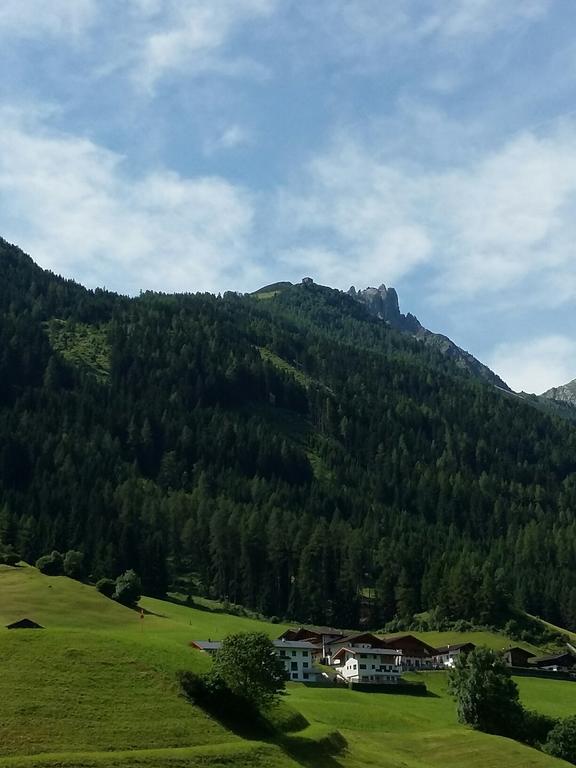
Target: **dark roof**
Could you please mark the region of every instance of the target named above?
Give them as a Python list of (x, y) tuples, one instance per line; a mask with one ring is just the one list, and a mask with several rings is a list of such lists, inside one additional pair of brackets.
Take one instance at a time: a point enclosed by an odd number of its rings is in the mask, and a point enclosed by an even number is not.
[(551, 665), (558, 664), (562, 665), (568, 662), (572, 664), (576, 664), (576, 657), (572, 654), (568, 652), (553, 654), (530, 658), (530, 664), (538, 665), (547, 663)]
[(451, 644), (446, 646), (440, 647), (436, 649), (436, 654), (443, 654), (451, 652), (449, 651), (466, 650), (472, 650), (476, 647), (474, 643), (468, 642), (469, 643)]
[(308, 649), (313, 650), (318, 650), (318, 645), (304, 640), (295, 640), (293, 641), (289, 640), (279, 639), (273, 641), (274, 646), (278, 648)]
[(502, 651), (503, 654), (510, 653), (522, 654), (528, 657), (535, 657), (534, 653), (523, 648), (519, 646), (514, 646), (512, 647), (504, 648)]
[(407, 633), (403, 634), (389, 635), (384, 637), (383, 640), (387, 645), (389, 644), (391, 645), (397, 642), (401, 642), (404, 640), (411, 640), (415, 641), (429, 653), (435, 656), (437, 649), (427, 643), (414, 635)]
[(12, 623), (6, 626), (7, 629), (41, 629), (45, 628), (33, 620), (26, 618), (17, 621)]
[(190, 645), (204, 651), (215, 651), (220, 649), (222, 645), (222, 641), (191, 641)]

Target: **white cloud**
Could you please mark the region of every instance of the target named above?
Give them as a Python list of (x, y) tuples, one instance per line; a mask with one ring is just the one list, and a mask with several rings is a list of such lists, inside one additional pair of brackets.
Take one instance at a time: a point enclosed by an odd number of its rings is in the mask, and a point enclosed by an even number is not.
[(143, 19), (148, 19), (151, 23), (144, 29), (143, 38), (134, 61), (134, 77), (143, 88), (151, 89), (160, 78), (171, 72), (194, 75), (211, 72), (227, 75), (262, 74), (263, 69), (252, 60), (245, 57), (226, 57), (221, 50), (242, 24), (269, 16), (275, 8), (276, 0), (212, 0), (208, 3), (203, 0), (166, 0), (161, 7), (149, 0), (132, 0), (135, 10), (139, 11)]
[(253, 143), (255, 138), (253, 132), (246, 128), (238, 124), (232, 124), (220, 130), (215, 137), (208, 139), (204, 145), (204, 151), (206, 155), (211, 155), (220, 151), (232, 150), (241, 147), (249, 146)]
[(292, 238), (291, 255), (326, 247), (332, 256), (322, 259), (319, 278), (342, 285), (349, 281), (347, 274), (364, 283), (392, 282), (425, 265), (435, 277), (435, 297), (445, 300), (464, 300), (488, 294), (510, 295), (510, 300), (522, 304), (545, 301), (550, 307), (576, 296), (576, 263), (573, 244), (576, 240), (576, 125), (566, 124), (545, 137), (524, 133), (493, 152), (465, 159), (461, 156), (457, 166), (432, 170), (417, 163), (392, 159), (375, 144), (370, 150), (350, 137), (339, 138), (329, 150), (312, 163), (304, 180), (283, 194), (279, 207), (284, 218), (283, 235)]
[(96, 0), (33, 0), (3, 0), (0, 4), (0, 34), (6, 34), (13, 38), (32, 38), (47, 35), (55, 37), (74, 37), (90, 27), (97, 17), (97, 5)]
[(299, 5), (298, 11), (309, 25), (324, 30), (318, 45), (333, 48), (342, 57), (376, 61), (388, 58), (392, 52), (404, 54), (407, 47), (429, 44), (442, 46), (445, 52), (446, 46), (476, 48), (480, 43), (502, 31), (513, 33), (519, 25), (536, 21), (544, 15), (552, 5), (552, 0), (524, 0), (520, 2), (504, 2), (500, 0), (443, 0), (439, 2), (423, 2), (419, 0), (395, 0), (389, 3), (378, 0), (316, 0), (316, 2)]
[(253, 223), (253, 201), (246, 191), (218, 177), (186, 178), (164, 170), (156, 170), (137, 178), (130, 177), (120, 156), (83, 138), (54, 134), (42, 129), (35, 120), (17, 120), (13, 111), (0, 114), (0, 229), (6, 238), (18, 243), (45, 267), (79, 279), (92, 286), (101, 285), (131, 293), (145, 288), (172, 291), (183, 291), (236, 289), (253, 285), (259, 281), (260, 272), (251, 260), (249, 247)]
[(561, 335), (546, 335), (529, 340), (511, 343), (504, 343), (497, 346), (488, 362), (489, 366), (495, 371), (516, 391), (527, 391), (539, 394), (551, 388), (567, 383), (576, 376), (576, 341)]

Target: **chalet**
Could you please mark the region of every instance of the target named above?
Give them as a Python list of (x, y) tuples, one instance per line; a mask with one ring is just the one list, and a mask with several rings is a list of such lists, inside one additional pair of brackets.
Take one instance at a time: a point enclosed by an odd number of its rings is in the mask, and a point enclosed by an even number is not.
[(568, 672), (573, 670), (576, 665), (576, 658), (571, 652), (565, 652), (563, 653), (555, 654), (538, 657), (535, 656), (529, 659), (529, 665), (544, 670), (555, 672)]
[(404, 671), (408, 670), (429, 669), (435, 665), (435, 658), (437, 651), (435, 648), (411, 634), (396, 635), (388, 636), (383, 639), (385, 647), (401, 651), (402, 655), (401, 667)]
[(340, 630), (329, 627), (314, 627), (310, 628), (300, 627), (299, 628), (286, 630), (279, 638), (279, 640), (298, 641), (306, 641), (316, 645), (315, 656), (319, 658), (323, 658), (327, 656), (327, 648), (328, 644), (345, 636), (345, 633)]
[[(318, 648), (308, 641), (279, 639), (273, 642), (276, 654), (283, 662), (287, 678), (294, 681), (303, 682), (311, 682), (316, 681), (323, 675), (320, 671), (314, 668), (314, 653)], [(204, 652), (212, 654), (219, 650), (223, 644), (219, 641), (191, 641), (190, 646)]]
[(339, 676), (348, 682), (375, 684), (394, 684), (399, 682), (401, 672), (400, 661), (401, 657), (398, 651), (390, 649), (376, 648), (342, 647), (331, 657), (331, 664)]
[(455, 644), (442, 647), (436, 649), (436, 654), (434, 660), (436, 666), (451, 668), (453, 667), (456, 660), (461, 654), (466, 654), (472, 651), (476, 646), (472, 643), (468, 642), (468, 643)]
[(516, 646), (502, 650), (502, 658), (506, 665), (512, 667), (528, 667), (529, 661), (530, 659), (535, 657), (535, 654), (520, 647)]
[(41, 629), (45, 628), (33, 620), (26, 618), (17, 621), (12, 623), (6, 626), (7, 629)]
[(388, 649), (383, 639), (372, 633), (368, 632), (362, 632), (360, 633), (352, 633), (335, 639), (326, 643), (326, 651), (325, 656), (331, 664), (331, 659), (335, 656), (337, 652), (343, 648), (354, 649), (369, 649), (373, 648)]

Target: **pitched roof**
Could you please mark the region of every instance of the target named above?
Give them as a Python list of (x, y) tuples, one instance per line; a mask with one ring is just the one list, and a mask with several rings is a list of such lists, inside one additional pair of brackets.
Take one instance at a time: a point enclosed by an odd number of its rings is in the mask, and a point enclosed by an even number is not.
[(279, 639), (273, 641), (273, 645), (278, 648), (304, 649), (305, 650), (318, 650), (318, 646), (316, 644), (306, 641), (299, 641), (301, 640), (294, 641)]
[(400, 642), (407, 640), (415, 641), (425, 650), (431, 655), (435, 655), (438, 650), (413, 634), (405, 633), (403, 634), (395, 634), (384, 636), (383, 641), (387, 644), (392, 644), (396, 642)]
[(12, 623), (6, 626), (7, 629), (43, 629), (44, 627), (36, 622), (27, 618), (25, 618), (18, 621)]
[(568, 652), (562, 652), (564, 653), (551, 654), (538, 657), (535, 656), (529, 660), (531, 664), (537, 665), (541, 663), (545, 663), (547, 662), (551, 664), (558, 663), (565, 661), (569, 661), (575, 664), (576, 662), (576, 657), (572, 654)]
[(204, 651), (212, 651), (219, 650), (222, 645), (222, 641), (192, 641), (189, 645)]
[(474, 643), (468, 642), (467, 643), (453, 644), (441, 647), (436, 648), (436, 655), (448, 653), (452, 651), (463, 650), (468, 649), (472, 650), (476, 647)]
[(369, 654), (385, 656), (392, 656), (401, 655), (401, 651), (392, 649), (387, 649), (371, 648), (367, 649), (361, 648), (355, 648), (343, 647), (335, 654), (333, 658), (337, 658), (343, 653), (347, 652), (353, 655)]

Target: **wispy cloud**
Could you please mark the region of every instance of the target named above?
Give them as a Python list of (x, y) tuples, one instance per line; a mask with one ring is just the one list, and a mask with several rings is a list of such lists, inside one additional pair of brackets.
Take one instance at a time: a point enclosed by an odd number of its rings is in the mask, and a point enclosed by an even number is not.
[(254, 132), (239, 124), (231, 124), (217, 131), (214, 136), (206, 140), (204, 144), (204, 153), (209, 156), (221, 151), (226, 151), (249, 146), (254, 143), (255, 137)]
[(328, 151), (313, 160), (304, 179), (295, 187), (283, 193), (279, 208), (284, 219), (283, 235), (294, 240), (287, 257), (293, 259), (309, 252), (331, 253), (319, 261), (318, 278), (343, 284), (350, 273), (365, 283), (394, 281), (426, 265), (437, 298), (447, 301), (464, 301), (481, 295), (502, 296), (514, 289), (512, 301), (522, 304), (538, 302), (552, 305), (575, 297), (576, 265), (573, 256), (573, 244), (576, 239), (576, 125), (566, 122), (544, 136), (527, 133), (515, 137), (496, 150), (473, 153), (471, 157), (462, 156), (455, 165), (433, 170), (406, 157), (393, 159), (375, 143), (369, 148), (349, 135), (339, 137)]
[(510, 343), (503, 343), (496, 347), (488, 364), (516, 391), (526, 390), (540, 394), (553, 387), (566, 383), (574, 378), (576, 351), (576, 341), (563, 335), (547, 335)]
[(44, 266), (92, 285), (102, 285), (129, 292), (147, 288), (178, 291), (237, 289), (258, 283), (260, 273), (250, 256), (254, 210), (252, 198), (245, 190), (217, 177), (183, 177), (178, 174), (159, 169), (134, 178), (129, 174), (122, 157), (84, 138), (52, 133), (35, 120), (10, 112), (0, 113), (0, 229), (5, 237), (20, 244)]
[(73, 37), (87, 30), (96, 20), (98, 13), (98, 5), (97, 0), (51, 0), (47, 2), (43, 0), (3, 0), (0, 4), (0, 34), (6, 34), (14, 38), (27, 38), (42, 37), (46, 35), (54, 37)]
[(190, 76), (211, 72), (230, 76), (250, 74), (262, 75), (265, 70), (254, 60), (244, 55), (234, 56), (222, 53), (223, 48), (243, 24), (269, 16), (275, 8), (277, 0), (213, 0), (209, 3), (199, 0), (166, 0), (161, 4), (138, 0), (133, 0), (142, 17), (140, 21), (149, 22), (135, 56), (133, 73), (136, 80), (143, 88), (151, 89), (161, 77), (171, 73), (178, 73)]

